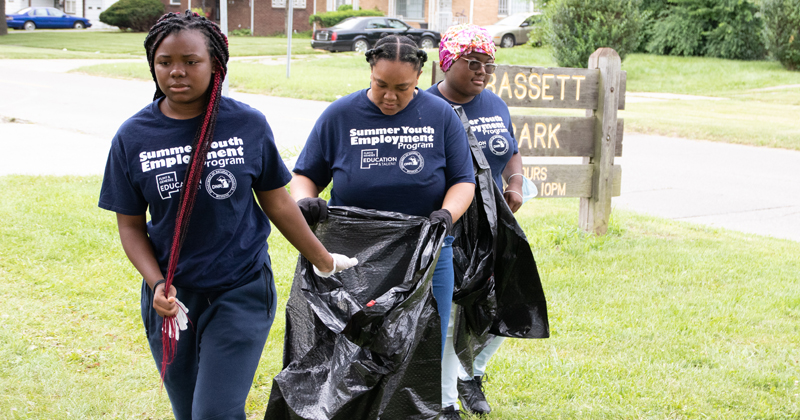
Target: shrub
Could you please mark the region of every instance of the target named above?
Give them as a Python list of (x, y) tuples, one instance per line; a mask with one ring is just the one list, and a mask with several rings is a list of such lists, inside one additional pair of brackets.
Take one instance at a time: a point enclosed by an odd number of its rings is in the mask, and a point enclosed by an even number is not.
[(532, 47), (539, 47), (549, 45), (550, 36), (549, 34), (551, 27), (550, 23), (552, 16), (552, 11), (555, 9), (551, 7), (547, 7), (546, 3), (542, 11), (542, 15), (532, 24), (530, 32), (528, 34), (529, 40), (527, 44)]
[(228, 36), (250, 36), (253, 34), (252, 33), (251, 29), (247, 28), (240, 28), (228, 32)]
[(765, 21), (767, 42), (769, 53), (785, 67), (790, 70), (800, 70), (800, 0), (764, 0), (762, 4), (762, 14)]
[(191, 11), (198, 14), (199, 15), (208, 18), (210, 17), (208, 13), (205, 12), (203, 8), (199, 7), (194, 7), (190, 9), (192, 10)]
[(364, 9), (360, 10), (346, 10), (322, 13), (309, 16), (309, 23), (313, 25), (314, 21), (323, 27), (330, 27), (335, 25), (347, 18), (358, 16), (384, 16), (384, 13), (377, 9)]
[(757, 6), (749, 0), (672, 0), (670, 6), (660, 14), (661, 19), (655, 23), (651, 39), (647, 46), (649, 52), (661, 54), (691, 56), (706, 56), (733, 59), (761, 59), (766, 55), (766, 49), (763, 37), (764, 24)]
[(353, 6), (349, 4), (342, 4), (337, 7), (337, 11), (346, 11), (353, 10)]
[(116, 26), (123, 30), (128, 29), (138, 32), (148, 32), (149, 30), (164, 13), (165, 9), (164, 5), (158, 0), (119, 0), (99, 15), (100, 21), (109, 25)]
[(554, 56), (559, 66), (586, 68), (590, 55), (599, 48), (606, 47), (615, 49), (622, 60), (629, 53), (635, 50), (639, 41), (638, 35), (642, 24), (642, 17), (637, 0), (597, 0), (589, 2), (582, 0), (562, 0), (554, 5), (551, 17), (548, 43), (552, 46)]
[(640, 11), (642, 12), (642, 27), (639, 36), (639, 44), (635, 52), (647, 52), (646, 47), (652, 38), (655, 25), (664, 10), (665, 11), (668, 7), (668, 0), (642, 0), (640, 7)]

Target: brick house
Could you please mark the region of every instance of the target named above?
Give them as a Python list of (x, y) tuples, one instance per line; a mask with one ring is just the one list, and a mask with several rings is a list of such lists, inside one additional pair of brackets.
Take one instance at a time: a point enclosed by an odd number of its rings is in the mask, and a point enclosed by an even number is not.
[[(412, 25), (442, 31), (453, 24), (471, 22), (484, 26), (490, 25), (511, 14), (519, 12), (531, 12), (536, 8), (537, 0), (289, 0), (294, 2), (293, 19), (293, 30), (298, 31), (306, 31), (313, 28), (308, 21), (312, 14), (336, 10), (341, 4), (349, 4), (358, 9), (377, 9), (389, 16), (398, 17)], [(228, 31), (239, 29), (254, 29), (254, 35), (261, 36), (285, 33), (286, 15), (286, 0), (228, 0)], [(167, 12), (180, 12), (187, 9), (201, 7), (214, 21), (219, 22), (219, 0), (161, 0), (165, 5)]]
[(540, 1), (534, 0), (353, 0), (358, 2), (358, 7), (365, 9), (377, 8), (383, 11), (389, 16), (398, 17), (412, 25), (427, 28), (441, 32), (452, 25), (462, 23), (472, 23), (483, 26), (491, 25), (512, 14), (522, 12), (533, 12)]

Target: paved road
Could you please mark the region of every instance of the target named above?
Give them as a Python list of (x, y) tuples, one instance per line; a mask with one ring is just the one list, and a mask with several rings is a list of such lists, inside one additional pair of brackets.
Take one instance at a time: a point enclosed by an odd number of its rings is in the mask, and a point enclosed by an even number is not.
[[(614, 199), (613, 206), (670, 218), (800, 241), (800, 176), (797, 171), (800, 152), (625, 133), (624, 156), (616, 161), (623, 167), (622, 195)], [(71, 68), (95, 62), (84, 60), (0, 60), (0, 117), (24, 120), (25, 123), (0, 123), (0, 175), (19, 173), (32, 174), (102, 174), (110, 141), (119, 125), (152, 99), (153, 84), (149, 82), (116, 80), (64, 72)], [(328, 103), (244, 94), (233, 92), (232, 96), (264, 112), (273, 128), (279, 147), (292, 150), (302, 146), (314, 122)]]
[[(102, 173), (110, 142), (120, 124), (152, 100), (155, 85), (151, 82), (112, 79), (65, 72), (84, 65), (113, 62), (109, 60), (0, 60), (0, 117), (5, 117), (5, 123), (0, 123), (0, 144), (4, 151), (0, 156), (0, 175), (13, 173), (36, 174), (91, 174)], [(301, 148), (319, 114), (327, 107), (328, 103), (232, 92), (231, 96), (258, 109), (267, 116), (281, 149), (295, 150)], [(8, 123), (8, 119), (13, 117), (23, 123)]]

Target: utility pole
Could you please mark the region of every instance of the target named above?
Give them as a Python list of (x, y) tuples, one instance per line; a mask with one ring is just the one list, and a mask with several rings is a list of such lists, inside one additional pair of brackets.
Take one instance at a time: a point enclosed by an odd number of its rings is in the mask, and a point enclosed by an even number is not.
[(287, 52), (286, 75), (287, 79), (290, 78), (290, 66), (291, 58), (292, 40), (293, 12), (293, 4), (294, 0), (285, 0), (287, 9), (287, 23), (286, 27), (287, 33)]
[[(228, 21), (227, 0), (220, 0), (220, 27), (223, 34), (227, 37), (228, 35)], [(227, 73), (223, 82), (222, 93), (223, 96), (228, 96), (228, 89), (229, 85), (228, 80), (228, 76)]]

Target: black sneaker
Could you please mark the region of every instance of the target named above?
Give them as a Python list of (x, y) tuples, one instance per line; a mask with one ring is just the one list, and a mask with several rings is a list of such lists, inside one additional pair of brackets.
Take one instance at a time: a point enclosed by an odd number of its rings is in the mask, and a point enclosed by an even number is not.
[(456, 410), (455, 406), (450, 406), (443, 409), (441, 413), (440, 420), (462, 420), (459, 410)]
[(483, 415), (491, 412), (491, 408), (487, 401), (483, 391), (482, 378), (481, 376), (476, 376), (471, 380), (463, 381), (460, 379), (457, 380), (457, 387), (459, 395), (459, 399), (463, 408), (470, 412)]

